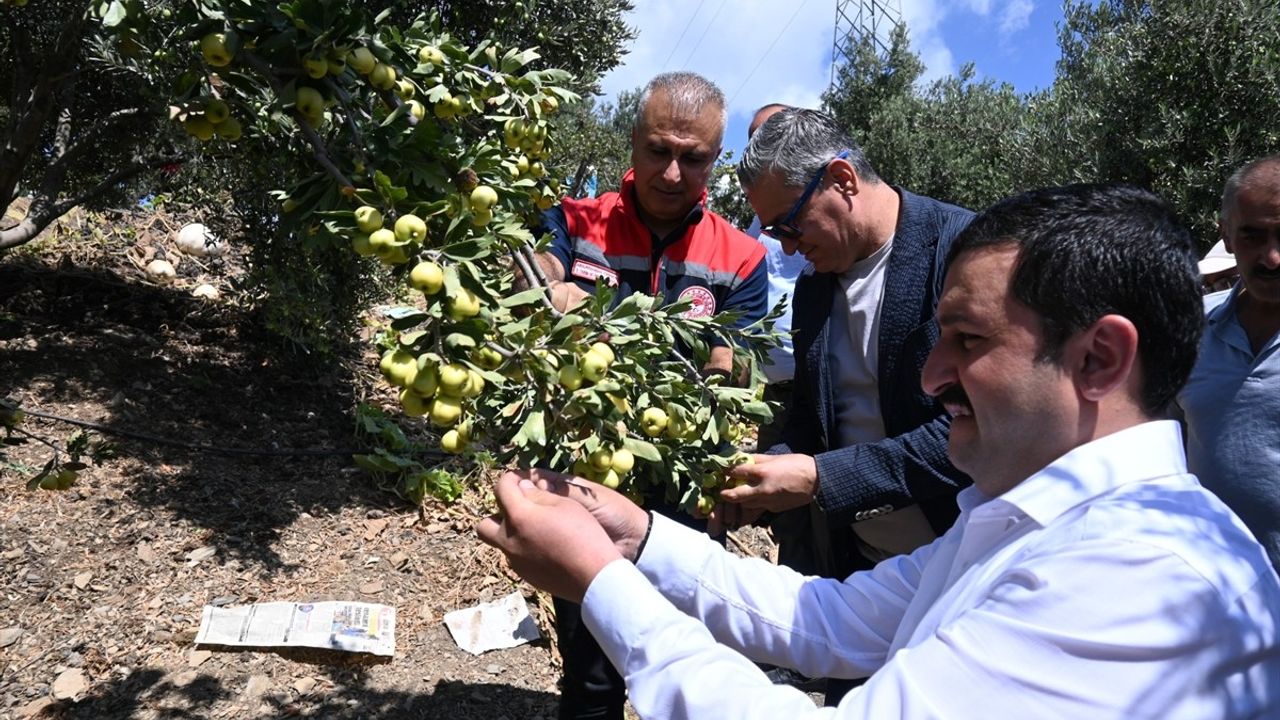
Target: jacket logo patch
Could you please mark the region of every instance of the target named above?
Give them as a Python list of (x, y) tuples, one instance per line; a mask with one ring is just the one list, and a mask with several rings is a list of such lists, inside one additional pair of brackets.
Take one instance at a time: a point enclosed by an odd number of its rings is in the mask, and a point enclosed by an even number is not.
[(714, 296), (710, 290), (701, 286), (690, 286), (683, 290), (678, 297), (678, 301), (688, 300), (692, 303), (690, 308), (683, 313), (683, 317), (692, 318), (710, 317), (715, 314), (716, 304)]
[(570, 273), (572, 277), (585, 280), (594, 284), (600, 278), (604, 278), (608, 285), (614, 287), (618, 285), (618, 273), (610, 268), (580, 259), (575, 259), (570, 268)]

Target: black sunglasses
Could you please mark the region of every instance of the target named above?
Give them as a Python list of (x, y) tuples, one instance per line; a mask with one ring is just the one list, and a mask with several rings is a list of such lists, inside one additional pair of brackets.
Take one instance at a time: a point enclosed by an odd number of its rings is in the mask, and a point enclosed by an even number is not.
[[(761, 232), (779, 240), (793, 240), (798, 238), (804, 233), (793, 224), (821, 182), (831, 161), (827, 161), (816, 173), (787, 215), (780, 221), (761, 228)], [(833, 159), (845, 159), (849, 156), (850, 150), (844, 150)]]

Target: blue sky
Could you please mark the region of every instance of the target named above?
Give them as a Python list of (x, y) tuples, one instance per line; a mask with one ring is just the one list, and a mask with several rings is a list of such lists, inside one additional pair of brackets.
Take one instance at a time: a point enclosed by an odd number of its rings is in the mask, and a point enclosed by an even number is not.
[[(765, 103), (776, 102), (815, 107), (829, 80), (836, 0), (633, 0), (636, 7), (627, 22), (639, 32), (622, 64), (602, 80), (606, 97), (643, 85), (650, 77), (665, 70), (687, 69), (699, 72), (716, 82), (728, 96), (730, 115), (724, 148), (740, 151), (751, 111)], [(1009, 82), (1023, 92), (1051, 85), (1058, 53), (1055, 26), (1062, 18), (1060, 0), (895, 0), (910, 31), (913, 47), (927, 65), (926, 80), (955, 72), (963, 62), (974, 61), (979, 77)]]

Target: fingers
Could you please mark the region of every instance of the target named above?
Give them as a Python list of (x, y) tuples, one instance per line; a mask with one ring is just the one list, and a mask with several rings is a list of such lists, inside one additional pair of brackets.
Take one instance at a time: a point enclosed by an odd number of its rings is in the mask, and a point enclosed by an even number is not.
[(501, 516), (495, 514), (483, 519), (476, 525), (475, 530), (478, 537), (484, 542), (489, 545), (499, 549), (503, 549), (502, 540), (506, 534), (502, 523)]

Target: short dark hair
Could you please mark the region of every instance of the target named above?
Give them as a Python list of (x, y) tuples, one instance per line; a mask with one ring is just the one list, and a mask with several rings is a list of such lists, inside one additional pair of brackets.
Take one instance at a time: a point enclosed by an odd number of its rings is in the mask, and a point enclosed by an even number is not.
[(1152, 418), (1164, 414), (1194, 367), (1204, 322), (1195, 246), (1190, 233), (1164, 201), (1149, 191), (1125, 185), (1073, 185), (1030, 191), (999, 202), (978, 216), (953, 243), (947, 264), (963, 253), (994, 246), (1015, 245), (1019, 251), (1009, 288), (1015, 298), (1039, 314), (1043, 336), (1040, 360), (1060, 363), (1062, 346), (1072, 336), (1108, 314), (1118, 314), (1133, 322), (1139, 334), (1138, 359), (1143, 375), (1141, 407)]

